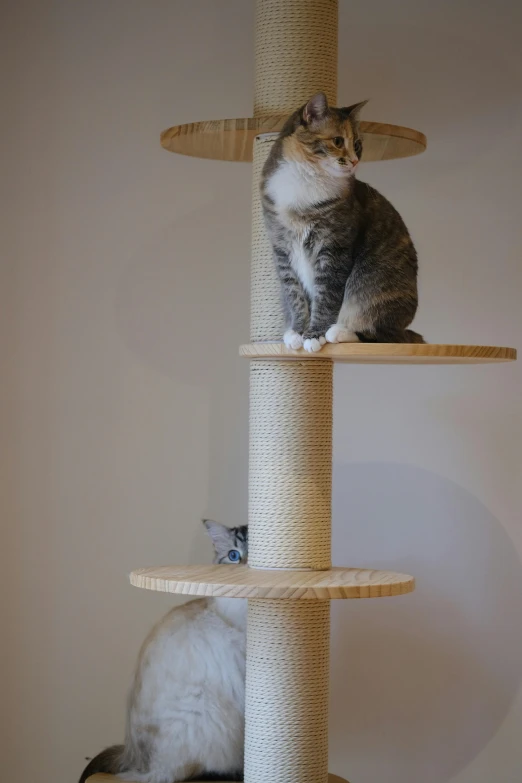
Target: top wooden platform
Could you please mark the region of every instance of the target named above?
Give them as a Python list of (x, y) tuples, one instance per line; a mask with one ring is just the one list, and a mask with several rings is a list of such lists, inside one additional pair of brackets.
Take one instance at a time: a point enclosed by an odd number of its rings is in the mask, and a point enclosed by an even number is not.
[(319, 359), (327, 359), (335, 362), (350, 363), (420, 364), (474, 364), (515, 361), (517, 357), (516, 349), (504, 347), (469, 345), (422, 344), (358, 343), (326, 344), (317, 353), (308, 353), (304, 349), (294, 350), (288, 348), (282, 343), (261, 342), (240, 346), (240, 356), (251, 359), (262, 359), (312, 361)]
[(270, 570), (254, 569), (244, 565), (217, 565), (195, 566), (163, 566), (137, 569), (130, 574), (130, 582), (135, 586), (156, 591), (198, 596), (211, 596), (222, 597), (309, 600), (365, 598), (397, 596), (413, 591), (415, 584), (413, 576), (393, 572), (356, 568), (334, 568), (323, 571), (307, 571), (276, 569)]
[[(246, 162), (252, 161), (254, 139), (258, 134), (280, 132), (288, 115), (273, 115), (260, 117), (204, 121), (174, 126), (163, 131), (160, 138), (162, 147), (172, 152), (195, 157), (220, 160)], [(405, 127), (375, 122), (361, 121), (361, 128), (363, 139), (363, 162), (376, 161), (408, 157), (421, 153), (426, 149), (427, 141), (424, 133)]]

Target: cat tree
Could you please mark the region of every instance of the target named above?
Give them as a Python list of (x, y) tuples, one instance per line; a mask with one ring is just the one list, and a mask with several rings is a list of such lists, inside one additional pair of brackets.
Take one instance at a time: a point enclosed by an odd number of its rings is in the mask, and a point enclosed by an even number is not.
[[(254, 118), (213, 121), (172, 127), (161, 134), (162, 147), (177, 153), (215, 159), (253, 162), (252, 280), (251, 293), (251, 343), (240, 348), (241, 355), (251, 359), (249, 487), (249, 566), (173, 566), (139, 569), (131, 574), (131, 583), (142, 588), (195, 596), (228, 596), (248, 599), (245, 766), (245, 783), (346, 783), (328, 772), (329, 611), (331, 599), (397, 596), (414, 590), (414, 577), (387, 571), (331, 567), (332, 389), (334, 362), (397, 363), (477, 363), (515, 360), (517, 352), (509, 348), (453, 345), (327, 344), (317, 355), (288, 349), (280, 341), (284, 328), (279, 291), (270, 246), (264, 232), (258, 186), (260, 172), (275, 137), (287, 116), (320, 88), (333, 105), (337, 104), (337, 0), (256, 0)], [(416, 155), (426, 149), (424, 134), (407, 128), (363, 121), (364, 160), (382, 160)], [(116, 779), (98, 774), (89, 779), (92, 783)]]

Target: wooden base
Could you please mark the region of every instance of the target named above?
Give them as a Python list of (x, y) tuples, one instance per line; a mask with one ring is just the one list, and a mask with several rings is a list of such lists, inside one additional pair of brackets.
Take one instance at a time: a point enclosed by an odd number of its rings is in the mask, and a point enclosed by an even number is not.
[[(87, 783), (108, 783), (112, 780), (112, 783), (122, 783), (122, 779), (118, 777), (112, 775), (104, 774), (98, 774), (88, 778)], [(328, 783), (349, 783), (347, 780), (336, 775), (330, 774), (328, 776)], [(203, 783), (200, 781), (192, 781), (192, 783)], [(129, 780), (127, 783), (135, 783)], [(226, 781), (222, 782), (226, 783)]]
[(144, 589), (195, 596), (217, 596), (222, 597), (309, 600), (369, 598), (395, 596), (413, 592), (415, 584), (413, 576), (393, 572), (351, 568), (334, 568), (323, 571), (305, 571), (276, 569), (272, 570), (252, 569), (247, 566), (229, 565), (197, 566), (170, 566), (143, 568), (133, 571), (130, 576), (131, 584)]
[[(287, 118), (286, 114), (258, 117), (207, 121), (174, 126), (163, 131), (160, 138), (162, 147), (169, 151), (195, 157), (220, 160), (246, 162), (252, 161), (254, 139), (258, 134), (279, 132)], [(376, 161), (408, 157), (421, 153), (426, 149), (427, 141), (423, 133), (409, 128), (389, 124), (361, 121), (361, 127), (363, 139), (363, 162)]]
[(475, 345), (415, 344), (363, 343), (326, 344), (317, 353), (308, 353), (303, 349), (291, 350), (282, 343), (261, 342), (240, 346), (240, 356), (251, 359), (262, 359), (312, 361), (319, 359), (328, 359), (335, 362), (352, 363), (430, 364), (473, 364), (514, 361), (518, 356), (515, 348)]

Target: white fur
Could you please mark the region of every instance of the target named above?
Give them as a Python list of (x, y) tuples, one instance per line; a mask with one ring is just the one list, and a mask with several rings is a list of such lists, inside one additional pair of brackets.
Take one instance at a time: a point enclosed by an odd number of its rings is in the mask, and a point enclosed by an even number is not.
[[(346, 173), (338, 178), (328, 169), (323, 169), (323, 176), (318, 172), (317, 168), (303, 162), (291, 161), (283, 161), (267, 182), (267, 193), (273, 201), (279, 213), (283, 213), (287, 210), (294, 210), (305, 209), (316, 203), (332, 198), (345, 187)], [(342, 175), (342, 168), (338, 167)]]
[[(358, 303), (354, 296), (347, 298), (345, 295), (337, 320), (337, 325), (346, 331), (352, 333), (364, 330), (364, 324), (361, 319), (360, 314), (360, 308)], [(338, 340), (338, 342), (353, 342), (353, 340)]]
[(327, 331), (325, 335), (326, 341), (329, 343), (336, 343), (359, 342), (359, 339), (355, 333), (346, 328), (341, 324), (338, 323), (331, 326)]
[(273, 199), (281, 221), (294, 234), (290, 252), (290, 262), (303, 286), (312, 299), (314, 294), (314, 280), (313, 259), (308, 256), (304, 248), (304, 244), (309, 234), (311, 226), (297, 216), (296, 211), (308, 208), (313, 204), (331, 197), (332, 188), (331, 181), (326, 177), (318, 177), (316, 171), (305, 164), (285, 160), (276, 170), (267, 183), (267, 193)]
[(318, 338), (305, 339), (303, 345), (304, 349), (309, 352), (316, 352), (320, 350), (322, 346), (327, 342), (324, 336), (321, 336)]
[(150, 750), (151, 768), (147, 774), (132, 769), (118, 777), (144, 783), (171, 783), (205, 771), (228, 772), (242, 769), (244, 736), (244, 704), (246, 599), (197, 599), (170, 611), (150, 635), (142, 649), (129, 709), (126, 753), (133, 754), (129, 749), (143, 741)]
[(284, 334), (283, 339), (286, 347), (295, 350), (300, 349), (303, 345), (303, 341), (302, 336), (292, 329), (288, 329)]
[(298, 276), (303, 286), (311, 298), (314, 296), (315, 286), (314, 272), (312, 260), (305, 252), (304, 243), (309, 233), (309, 228), (304, 231), (299, 233), (293, 242), (290, 257), (291, 265)]

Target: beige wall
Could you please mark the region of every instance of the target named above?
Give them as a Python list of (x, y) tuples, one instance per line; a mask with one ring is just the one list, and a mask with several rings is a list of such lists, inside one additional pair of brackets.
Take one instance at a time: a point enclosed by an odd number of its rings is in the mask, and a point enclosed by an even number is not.
[[(171, 599), (129, 588), (125, 576), (132, 567), (170, 560), (196, 562), (210, 556), (198, 519), (206, 513), (235, 523), (246, 519), (247, 365), (237, 359), (237, 345), (248, 337), (250, 167), (171, 156), (158, 147), (159, 130), (178, 122), (251, 113), (253, 2), (242, 0), (12, 0), (4, 4), (2, 151), (8, 175), (2, 175), (1, 380), (2, 657), (1, 768), (11, 783), (73, 783), (86, 757), (122, 737), (125, 693), (140, 640)], [(334, 521), (335, 563), (404, 569), (419, 577), (413, 597), (333, 606), (331, 769), (358, 783), (517, 783), (521, 777), (522, 574), (520, 365), (473, 367), (339, 367), (336, 371)], [(430, 147), (424, 157), (366, 166), (361, 175), (390, 197), (410, 226), (421, 258), (421, 306), (417, 324), (430, 341), (522, 345), (521, 266), (521, 12), (515, 2), (482, 3), (477, 0), (341, 0), (340, 97), (346, 103), (370, 97), (367, 118), (407, 124), (427, 132)]]

